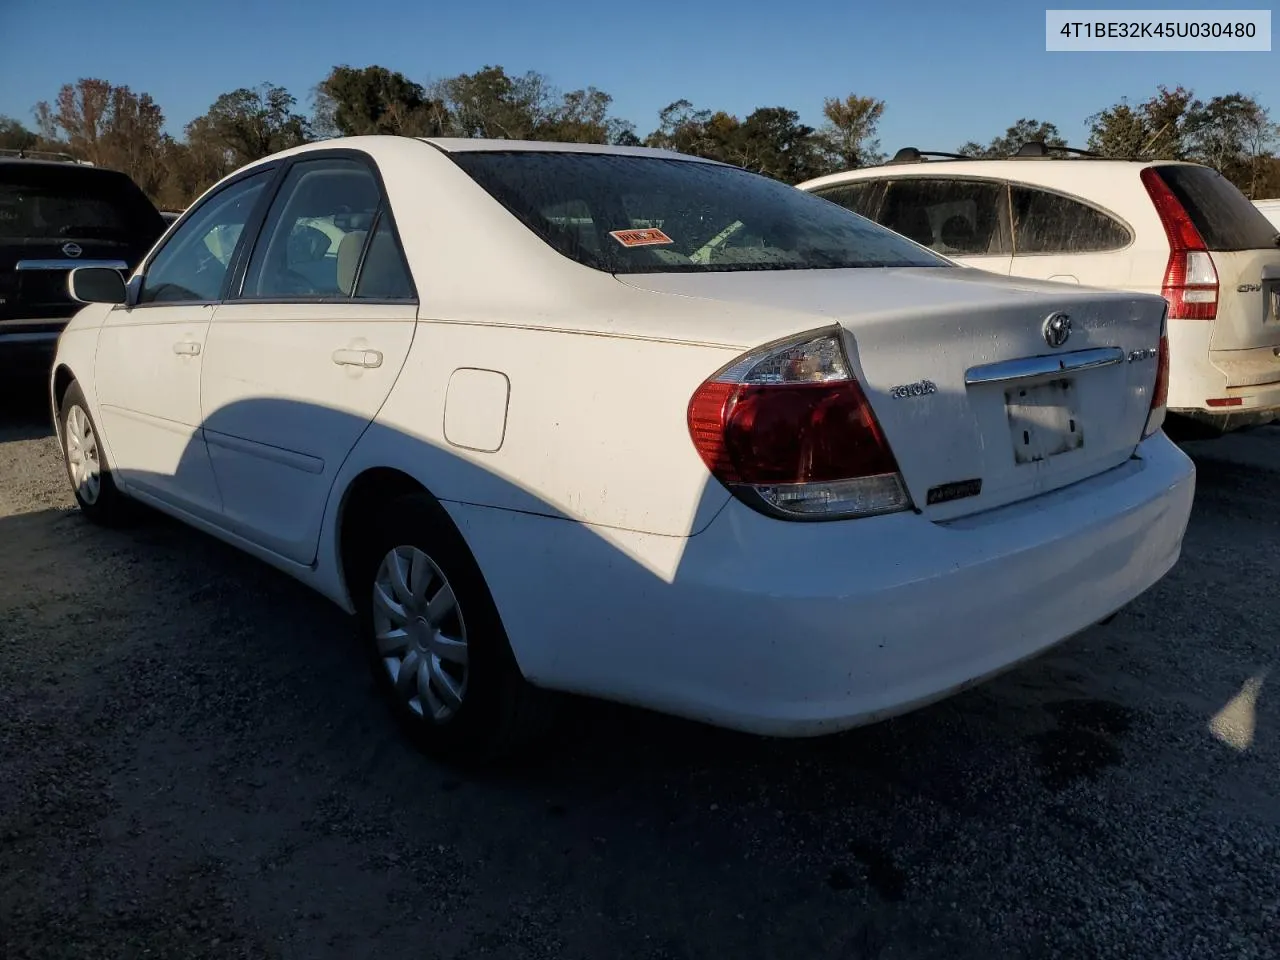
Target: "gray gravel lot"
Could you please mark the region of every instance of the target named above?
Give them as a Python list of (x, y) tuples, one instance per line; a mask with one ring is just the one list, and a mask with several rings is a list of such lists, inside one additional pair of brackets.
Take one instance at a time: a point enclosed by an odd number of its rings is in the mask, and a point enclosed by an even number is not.
[(208, 538), (158, 517), (124, 533), (94, 529), (74, 513), (56, 444), (38, 400), (0, 417), (0, 958), (211, 957), (808, 958), (1232, 958), (1280, 956), (1280, 691), (1277, 574), (1280, 569), (1280, 429), (1190, 446), (1199, 467), (1198, 500), (1181, 563), (1168, 578), (1114, 621), (975, 691), (900, 719), (822, 741), (766, 742), (604, 704), (572, 703), (554, 740), (523, 769), (472, 779), (435, 766), (402, 743), (374, 692), (343, 616), (300, 586)]

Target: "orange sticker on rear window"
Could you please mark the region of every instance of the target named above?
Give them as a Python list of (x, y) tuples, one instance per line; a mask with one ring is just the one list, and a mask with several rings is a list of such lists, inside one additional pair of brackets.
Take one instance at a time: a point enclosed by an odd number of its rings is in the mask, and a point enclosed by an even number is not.
[(642, 229), (635, 229), (611, 231), (610, 235), (625, 247), (634, 247), (670, 244), (674, 242), (662, 231), (656, 228), (646, 228)]

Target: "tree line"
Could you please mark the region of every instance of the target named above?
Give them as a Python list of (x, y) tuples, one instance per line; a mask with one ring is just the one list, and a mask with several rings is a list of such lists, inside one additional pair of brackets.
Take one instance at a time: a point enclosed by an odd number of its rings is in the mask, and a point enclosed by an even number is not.
[[(741, 119), (732, 113), (698, 108), (685, 98), (660, 110), (657, 127), (642, 138), (631, 123), (612, 115), (612, 96), (594, 86), (562, 93), (540, 72), (511, 75), (501, 65), (423, 85), (385, 67), (339, 65), (313, 89), (311, 113), (300, 110), (297, 98), (283, 87), (267, 83), (223, 93), (177, 137), (164, 132), (164, 112), (150, 94), (90, 77), (63, 86), (53, 101), (34, 106), (34, 130), (15, 118), (0, 117), (0, 148), (54, 150), (128, 173), (162, 209), (182, 209), (217, 179), (252, 160), (317, 139), (364, 134), (476, 137), (656, 146), (723, 161), (793, 184), (829, 172), (884, 162), (876, 130), (886, 108), (884, 100), (855, 94), (824, 99), (820, 127), (805, 125), (796, 111), (783, 106), (759, 107)], [(1106, 157), (1195, 160), (1215, 167), (1253, 198), (1280, 195), (1280, 164), (1274, 156), (1280, 130), (1257, 99), (1239, 92), (1199, 99), (1190, 89), (1161, 87), (1140, 103), (1123, 100), (1088, 117), (1088, 150)], [(985, 145), (974, 140), (956, 147), (955, 154), (979, 158), (1008, 156), (1029, 140), (1065, 147), (1057, 125), (1023, 117)]]

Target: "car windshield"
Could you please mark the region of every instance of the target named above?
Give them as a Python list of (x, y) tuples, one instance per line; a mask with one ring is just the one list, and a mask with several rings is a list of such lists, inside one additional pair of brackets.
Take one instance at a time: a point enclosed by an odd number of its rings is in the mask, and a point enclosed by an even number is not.
[(729, 166), (651, 156), (524, 151), (480, 151), (453, 153), (453, 159), (486, 190), (558, 252), (581, 263), (611, 273), (635, 273), (950, 266), (949, 262), (844, 208), (768, 178)]
[(159, 215), (133, 183), (117, 175), (78, 168), (65, 169), (33, 165), (27, 168), (7, 167), (0, 182), (0, 238), (31, 240), (153, 240), (165, 226)]

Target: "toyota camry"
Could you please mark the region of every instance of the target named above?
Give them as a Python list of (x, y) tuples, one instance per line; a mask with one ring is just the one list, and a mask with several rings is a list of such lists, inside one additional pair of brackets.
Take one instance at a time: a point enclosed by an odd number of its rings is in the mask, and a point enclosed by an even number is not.
[(464, 763), (511, 750), (536, 730), (549, 691), (581, 692), (760, 734), (802, 736), (842, 730), (918, 706), (991, 676), (1105, 619), (1157, 582), (1176, 563), (1193, 498), (1194, 466), (1162, 433), (1168, 368), (1163, 298), (992, 276), (954, 263), (835, 204), (739, 168), (663, 151), (589, 145), (371, 137), (315, 143), (257, 161), (219, 182), (183, 213), (127, 281), (112, 269), (76, 269), (68, 287), (84, 306), (62, 335), (49, 387), (72, 488), (87, 519), (120, 524), (144, 503), (236, 546), (311, 586), (357, 619), (375, 678), (399, 721), (430, 752)]

